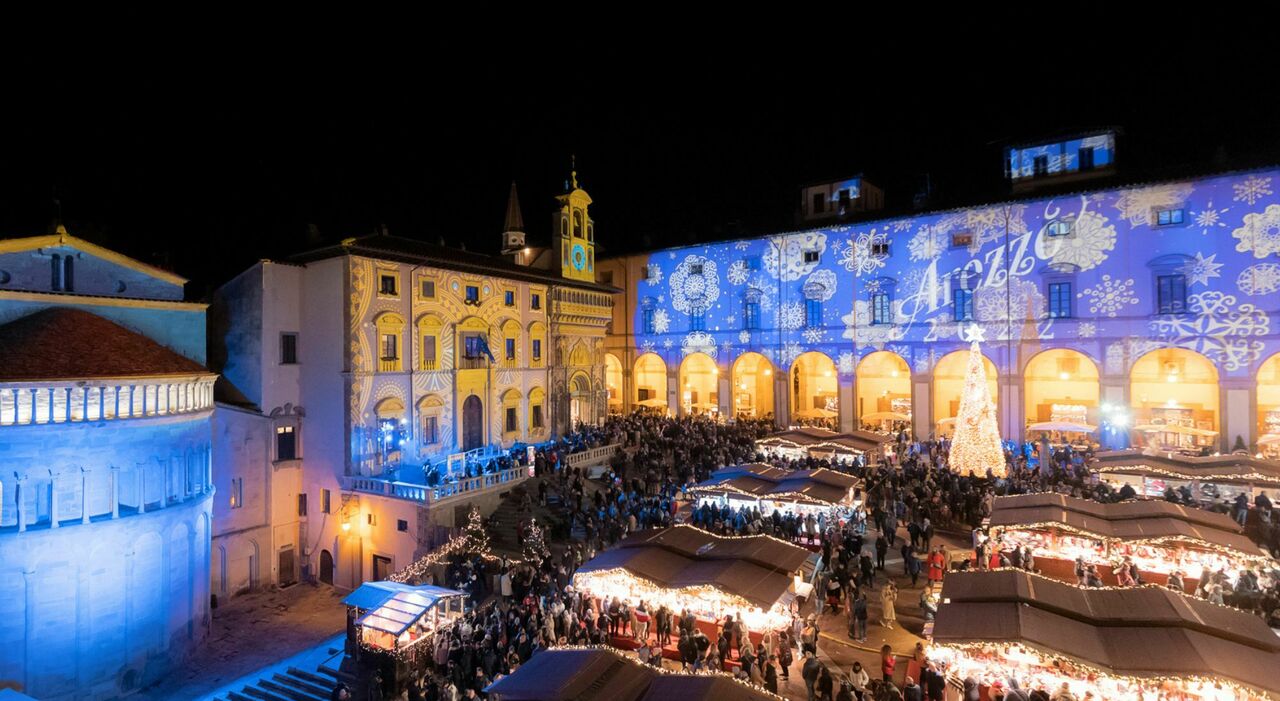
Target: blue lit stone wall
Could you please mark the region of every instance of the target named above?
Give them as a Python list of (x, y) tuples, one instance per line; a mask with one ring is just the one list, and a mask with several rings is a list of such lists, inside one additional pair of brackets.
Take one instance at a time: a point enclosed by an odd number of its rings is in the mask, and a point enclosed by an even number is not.
[[(0, 684), (13, 683), (39, 699), (111, 699), (155, 681), (183, 660), (208, 632), (209, 542), (212, 492), (205, 477), (210, 445), (210, 412), (195, 415), (143, 418), (90, 423), (0, 427), (0, 463), (6, 467), (0, 525)], [(111, 466), (119, 467), (120, 517), (112, 519)], [(28, 530), (18, 532), (16, 494), (25, 493)], [(87, 468), (89, 524), (82, 523), (82, 468)], [(51, 485), (56, 478), (59, 528), (50, 527)], [(138, 513), (138, 479), (145, 474), (144, 513)], [(21, 491), (11, 474), (15, 468), (26, 480)]]
[(53, 291), (53, 273), (52, 256), (58, 255), (60, 262), (68, 256), (72, 257), (72, 289), (76, 294), (181, 301), (184, 293), (183, 286), (157, 278), (140, 271), (101, 259), (70, 246), (63, 245), (44, 248), (39, 250), (0, 254), (0, 285), (0, 289), (39, 291)]

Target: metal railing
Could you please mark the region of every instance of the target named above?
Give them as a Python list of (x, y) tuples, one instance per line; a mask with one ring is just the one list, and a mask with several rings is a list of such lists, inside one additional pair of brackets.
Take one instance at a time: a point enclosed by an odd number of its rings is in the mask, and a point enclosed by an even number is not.
[(465, 478), (433, 486), (428, 486), (371, 477), (349, 476), (343, 478), (342, 485), (344, 490), (407, 500), (428, 506), (463, 497), (472, 497), (486, 492), (511, 488), (528, 478), (528, 467), (519, 467), (494, 473)]
[(458, 357), (458, 369), (466, 370), (467, 369), (486, 369), (488, 366), (488, 359), (484, 356), (464, 356)]

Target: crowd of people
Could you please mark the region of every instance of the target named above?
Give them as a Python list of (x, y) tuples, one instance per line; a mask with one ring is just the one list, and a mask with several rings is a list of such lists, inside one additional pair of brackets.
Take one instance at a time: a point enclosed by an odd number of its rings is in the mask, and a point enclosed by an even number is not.
[[(1006, 445), (1006, 475), (965, 476), (948, 469), (949, 443), (946, 439), (917, 441), (899, 433), (882, 461), (798, 459), (756, 453), (755, 443), (774, 429), (770, 421), (743, 419), (726, 424), (699, 416), (672, 418), (644, 412), (610, 418), (598, 426), (589, 426), (535, 451), (536, 492), (526, 495), (526, 509), (532, 511), (534, 501), (552, 513), (551, 529), (565, 547), (543, 553), (536, 562), (466, 561), (451, 564), (448, 583), (463, 587), (480, 606), (435, 638), (431, 659), (424, 659), (408, 692), (408, 699), (455, 699), (483, 697), (483, 688), (548, 646), (605, 644), (626, 638), (644, 663), (661, 664), (664, 646), (683, 670), (727, 670), (774, 692), (795, 672), (801, 676), (810, 699), (880, 698), (885, 689), (906, 699), (940, 699), (945, 680), (919, 650), (922, 678), (891, 688), (895, 655), (883, 650), (879, 679), (856, 664), (849, 674), (834, 674), (816, 658), (822, 613), (843, 617), (850, 640), (865, 642), (873, 602), (878, 605), (880, 626), (895, 627), (900, 590), (885, 570), (889, 552), (900, 553), (903, 582), (925, 580), (918, 607), (927, 619), (937, 610), (928, 594), (950, 565), (942, 548), (933, 544), (937, 529), (976, 530), (998, 495), (1050, 491), (1106, 502), (1136, 496), (1092, 480), (1086, 467), (1090, 452), (1031, 443)], [(689, 511), (688, 521), (708, 531), (731, 535), (765, 534), (808, 545), (822, 553), (814, 579), (813, 614), (794, 616), (794, 626), (783, 631), (758, 631), (755, 638), (731, 617), (707, 631), (684, 612), (585, 597), (570, 586), (576, 567), (633, 532), (675, 524), (685, 490), (721, 467), (757, 461), (792, 470), (828, 467), (863, 479), (863, 508), (838, 518), (819, 513), (804, 516), (704, 504)], [(622, 445), (599, 480), (566, 463), (571, 453), (611, 444)], [(1036, 567), (1030, 551), (995, 552), (999, 566)], [(993, 555), (975, 538), (980, 565)], [(1223, 582), (1207, 583), (1208, 599), (1230, 594), (1214, 589)], [(1119, 569), (1118, 576), (1140, 581), (1136, 568)], [(1086, 567), (1080, 582), (1094, 585)], [(1022, 692), (1012, 698), (1036, 698), (1036, 692)], [(500, 462), (483, 469), (504, 469)]]

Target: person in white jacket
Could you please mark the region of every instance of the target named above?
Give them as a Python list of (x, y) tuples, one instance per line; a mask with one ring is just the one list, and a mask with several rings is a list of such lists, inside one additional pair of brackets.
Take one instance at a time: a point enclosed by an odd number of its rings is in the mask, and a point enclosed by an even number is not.
[(869, 676), (860, 663), (855, 661), (851, 671), (847, 676), (848, 680), (853, 688), (856, 696), (860, 699), (864, 698), (865, 691), (870, 680)]

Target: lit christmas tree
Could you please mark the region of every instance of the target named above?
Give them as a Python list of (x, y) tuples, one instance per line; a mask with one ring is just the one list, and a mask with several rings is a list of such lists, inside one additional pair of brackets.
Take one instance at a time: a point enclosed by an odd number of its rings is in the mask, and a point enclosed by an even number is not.
[(543, 555), (546, 549), (546, 545), (542, 528), (531, 518), (526, 529), (522, 552), (525, 562), (537, 566), (541, 564)]
[(479, 510), (473, 505), (469, 511), (467, 524), (462, 529), (461, 536), (465, 543), (463, 551), (469, 554), (477, 554), (483, 557), (491, 554), (489, 537)]
[(994, 476), (1000, 477), (1006, 475), (1004, 454), (996, 418), (996, 405), (991, 395), (979, 343), (983, 340), (983, 330), (975, 324), (968, 327), (967, 336), (971, 343), (969, 359), (955, 424), (955, 431), (950, 452), (950, 467), (962, 474), (984, 476), (989, 469)]

